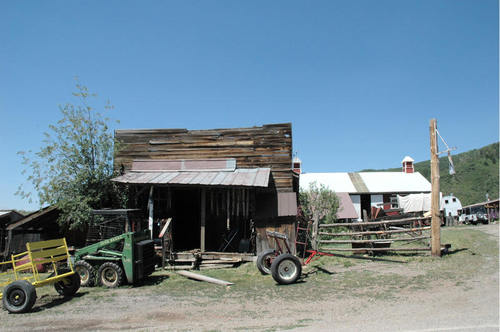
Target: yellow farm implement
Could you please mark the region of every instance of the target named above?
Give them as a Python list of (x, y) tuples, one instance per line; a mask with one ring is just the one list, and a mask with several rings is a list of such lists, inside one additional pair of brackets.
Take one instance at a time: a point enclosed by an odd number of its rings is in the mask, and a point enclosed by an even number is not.
[[(16, 255), (12, 255), (10, 260), (4, 262), (0, 262), (0, 299), (2, 300), (4, 308), (11, 313), (22, 313), (30, 311), (36, 300), (36, 288), (52, 284), (60, 295), (67, 296), (73, 296), (78, 290), (80, 286), (80, 277), (74, 271), (71, 263), (66, 240), (63, 238), (54, 240), (26, 243), (27, 251)], [(38, 271), (43, 267), (46, 267), (54, 271), (50, 275), (46, 276)]]

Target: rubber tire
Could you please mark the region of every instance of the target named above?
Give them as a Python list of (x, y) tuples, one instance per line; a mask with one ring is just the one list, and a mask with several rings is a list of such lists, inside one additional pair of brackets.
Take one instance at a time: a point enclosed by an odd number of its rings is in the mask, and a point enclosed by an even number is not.
[[(3, 296), (2, 300), (4, 308), (11, 313), (23, 313), (27, 312), (31, 310), (35, 302), (37, 297), (35, 288), (32, 284), (25, 280), (19, 280), (11, 283), (6, 286), (3, 290)], [(17, 295), (21, 297), (21, 302), (17, 304), (13, 296)]]
[[(81, 284), (80, 282), (81, 287), (92, 287), (95, 285), (96, 269), (89, 263), (83, 260), (79, 260), (81, 261), (77, 261), (74, 265), (74, 270), (80, 277), (80, 278)], [(82, 274), (84, 274), (83, 278)]]
[(256, 262), (257, 267), (260, 272), (264, 275), (271, 274), (271, 266), (276, 256), (276, 251), (273, 249), (269, 249), (262, 251), (258, 256)]
[[(294, 283), (300, 278), (302, 270), (302, 266), (299, 259), (295, 256), (291, 254), (286, 253), (278, 256), (273, 262), (271, 266), (271, 270), (273, 279), (280, 284), (285, 285)], [(284, 276), (282, 273), (283, 271), (291, 267), (296, 271), (292, 271), (292, 276)]]
[[(123, 280), (123, 269), (117, 264), (110, 262), (106, 262), (101, 265), (98, 270), (98, 279), (99, 285), (109, 288), (115, 288), (121, 285)], [(112, 272), (114, 276), (114, 281), (108, 281), (105, 273), (110, 273), (108, 272)]]
[[(74, 295), (79, 290), (81, 281), (79, 274), (75, 272), (71, 275), (64, 278), (59, 281), (54, 283), (54, 287), (57, 293), (65, 297), (70, 297)], [(57, 274), (63, 274), (72, 271), (66, 268), (65, 268), (59, 270)], [(52, 273), (51, 276), (55, 276)]]

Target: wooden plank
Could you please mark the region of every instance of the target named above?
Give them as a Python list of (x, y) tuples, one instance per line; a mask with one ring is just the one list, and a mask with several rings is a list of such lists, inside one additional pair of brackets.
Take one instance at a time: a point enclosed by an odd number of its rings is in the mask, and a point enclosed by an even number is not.
[(233, 285), (234, 283), (214, 278), (202, 275), (187, 271), (178, 271), (177, 274), (181, 275), (188, 278), (203, 281), (226, 286)]

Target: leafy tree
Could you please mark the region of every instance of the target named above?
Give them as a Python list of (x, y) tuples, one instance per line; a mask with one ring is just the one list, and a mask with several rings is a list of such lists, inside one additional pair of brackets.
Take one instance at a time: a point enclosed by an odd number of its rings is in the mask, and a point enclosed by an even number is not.
[(335, 192), (322, 185), (318, 186), (316, 182), (311, 182), (307, 191), (301, 191), (299, 197), (302, 210), (305, 216), (313, 220), (312, 240), (313, 249), (318, 249), (317, 241), (319, 225), (321, 223), (333, 223), (336, 219), (336, 215), (339, 209), (339, 199), (335, 193)]
[[(50, 125), (40, 150), (34, 153), (32, 151), (20, 152), (24, 167), (23, 174), (27, 174), (27, 182), (31, 184), (38, 196), (38, 200), (41, 206), (46, 204), (54, 205), (60, 209), (59, 223), (71, 229), (80, 228), (90, 221), (92, 209), (107, 207), (114, 205), (123, 205), (125, 195), (118, 195), (118, 190), (110, 180), (113, 175), (113, 157), (115, 145), (113, 135), (108, 125), (110, 120), (105, 114), (112, 110), (113, 106), (106, 102), (102, 114), (89, 104), (98, 96), (89, 92), (87, 87), (80, 84), (77, 79), (76, 89), (72, 96), (78, 101), (74, 104), (68, 103), (59, 107), (62, 117), (55, 125)], [(20, 184), (17, 194), (31, 202), (33, 201), (32, 193)]]

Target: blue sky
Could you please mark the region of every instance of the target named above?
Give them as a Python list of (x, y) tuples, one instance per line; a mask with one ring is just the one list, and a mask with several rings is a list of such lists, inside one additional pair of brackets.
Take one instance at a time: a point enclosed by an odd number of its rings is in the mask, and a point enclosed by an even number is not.
[(462, 152), (498, 141), (499, 133), (498, 2), (493, 0), (343, 1), (0, 1), (0, 152), (0, 208), (37, 209), (37, 204), (28, 204), (13, 194), (24, 180), (17, 151), (38, 148), (48, 127), (60, 118), (58, 105), (71, 101), (75, 75), (104, 100), (109, 98), (115, 106), (114, 117), (122, 122), (116, 128), (178, 128), (201, 129), (250, 126), (292, 121), (294, 149), (302, 160), (305, 172), (356, 171), (361, 169), (398, 167), (406, 154), (418, 161), (429, 159), (429, 120), (434, 117), (438, 119), (438, 128), (450, 145)]

